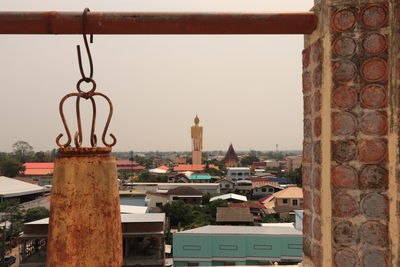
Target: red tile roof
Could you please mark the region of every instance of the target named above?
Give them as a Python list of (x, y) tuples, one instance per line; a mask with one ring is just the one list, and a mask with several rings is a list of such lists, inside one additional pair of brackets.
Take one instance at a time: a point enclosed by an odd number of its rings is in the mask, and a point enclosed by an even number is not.
[(139, 165), (138, 163), (133, 161), (127, 160), (117, 160), (116, 163), (117, 166), (128, 165), (130, 166), (135, 165), (133, 166)]
[(140, 166), (117, 166), (117, 169), (120, 170), (144, 170), (145, 168), (145, 167), (138, 165)]
[(28, 162), (23, 164), (23, 166), (27, 169), (53, 169), (54, 167), (54, 162)]
[(28, 162), (23, 164), (24, 168), (25, 166), (25, 171), (21, 172), (21, 173), (25, 175), (32, 176), (49, 175), (53, 173), (54, 167), (54, 163), (52, 162)]
[(26, 169), (23, 173), (23, 174), (28, 176), (35, 175), (39, 175), (37, 176), (44, 175), (51, 175), (53, 173), (53, 169)]

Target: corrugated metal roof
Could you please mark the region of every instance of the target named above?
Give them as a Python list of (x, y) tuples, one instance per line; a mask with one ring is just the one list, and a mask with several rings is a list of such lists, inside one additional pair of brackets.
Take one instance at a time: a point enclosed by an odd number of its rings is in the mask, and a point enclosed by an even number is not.
[(196, 234), (203, 235), (262, 235), (273, 236), (277, 235), (296, 236), (302, 236), (302, 232), (294, 228), (283, 226), (231, 226), (223, 225), (225, 226), (211, 225), (206, 226), (179, 232), (173, 234), (175, 235), (198, 235)]
[[(124, 223), (149, 222), (164, 222), (165, 220), (165, 214), (163, 213), (146, 213), (144, 214), (121, 214), (121, 222)], [(34, 224), (48, 224), (49, 222), (49, 218), (46, 218), (27, 223), (25, 223), (29, 225)]]
[(0, 196), (5, 197), (13, 197), (32, 194), (44, 192), (49, 192), (50, 190), (46, 188), (29, 183), (17, 180), (18, 179), (9, 178), (4, 176), (0, 176)]
[(247, 207), (239, 207), (235, 208), (227, 207), (217, 207), (216, 220), (218, 222), (254, 222), (254, 218), (252, 214), (250, 213), (250, 209)]
[(234, 199), (242, 201), (247, 201), (247, 197), (245, 196), (232, 193), (228, 193), (230, 194), (226, 194), (218, 196), (217, 196), (210, 198), (209, 202), (219, 199), (227, 200), (228, 199)]
[(192, 174), (191, 176), (190, 174), (190, 179), (193, 180), (207, 179), (208, 180), (212, 178), (210, 174)]

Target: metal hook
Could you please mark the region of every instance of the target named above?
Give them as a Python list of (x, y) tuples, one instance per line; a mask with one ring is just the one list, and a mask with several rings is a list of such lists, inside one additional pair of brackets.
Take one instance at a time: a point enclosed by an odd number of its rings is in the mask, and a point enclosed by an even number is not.
[[(85, 8), (83, 12), (82, 19), (82, 30), (85, 47), (88, 57), (90, 69), (90, 73), (89, 77), (86, 76), (84, 72), (83, 67), (81, 53), (80, 47), (81, 46), (77, 45), (77, 49), (78, 59), (80, 71), (82, 77), (86, 82), (87, 78), (93, 78), (93, 63), (91, 54), (87, 39), (86, 33), (87, 27), (87, 13), (91, 11), (90, 10), (89, 8)], [(93, 36), (94, 35), (90, 34), (90, 43), (93, 43)]]

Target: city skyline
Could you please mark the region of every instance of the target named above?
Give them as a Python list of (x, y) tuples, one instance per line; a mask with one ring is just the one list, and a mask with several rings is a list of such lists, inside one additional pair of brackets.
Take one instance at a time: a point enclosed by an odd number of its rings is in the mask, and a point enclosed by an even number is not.
[[(105, 36), (95, 35), (91, 46), (94, 62), (94, 75), (99, 91), (108, 95), (114, 103), (114, 116), (109, 129), (118, 139), (113, 151), (185, 151), (191, 148), (190, 128), (194, 115), (198, 114), (204, 127), (204, 151), (226, 150), (231, 142), (239, 150), (274, 150), (277, 143), (281, 150), (301, 149), (302, 137), (301, 54), (303, 43), (303, 35), (259, 36), (255, 35), (223, 36), (179, 36), (175, 35), (161, 36)], [(19, 140), (28, 141), (37, 151), (56, 148), (55, 139), (58, 134), (64, 132), (58, 112), (58, 103), (65, 94), (75, 91), (75, 85), (79, 77), (75, 46), (83, 44), (81, 36), (8, 36), (2, 36), (3, 53), (0, 76), (3, 82), (0, 103), (0, 124), (4, 125), (0, 142), (0, 151), (11, 151), (12, 144)], [(111, 3), (92, 1), (86, 1), (84, 6), (78, 1), (59, 3), (44, 0), (33, 3), (5, 1), (2, 10), (82, 10), (85, 5), (93, 11), (111, 11), (126, 10), (149, 11), (269, 11), (308, 11), (313, 1), (268, 3), (261, 1), (250, 1), (246, 3), (223, 1), (197, 3), (193, 1), (169, 1), (168, 5), (160, 1), (118, 1)], [(73, 118), (72, 105), (65, 112)], [(90, 111), (82, 107), (82, 114)], [(105, 114), (99, 114), (100, 120)]]

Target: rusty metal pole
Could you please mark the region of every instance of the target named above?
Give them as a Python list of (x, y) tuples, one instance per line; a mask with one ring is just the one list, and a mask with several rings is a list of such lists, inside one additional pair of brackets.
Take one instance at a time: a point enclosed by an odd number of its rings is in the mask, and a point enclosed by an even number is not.
[[(311, 34), (317, 27), (317, 16), (312, 12), (301, 12), (273, 13), (269, 12), (247, 13), (177, 13), (143, 12), (90, 12), (87, 16), (87, 34)], [(82, 13), (78, 12), (63, 12), (51, 11), (49, 12), (0, 12), (0, 34), (81, 34)]]

